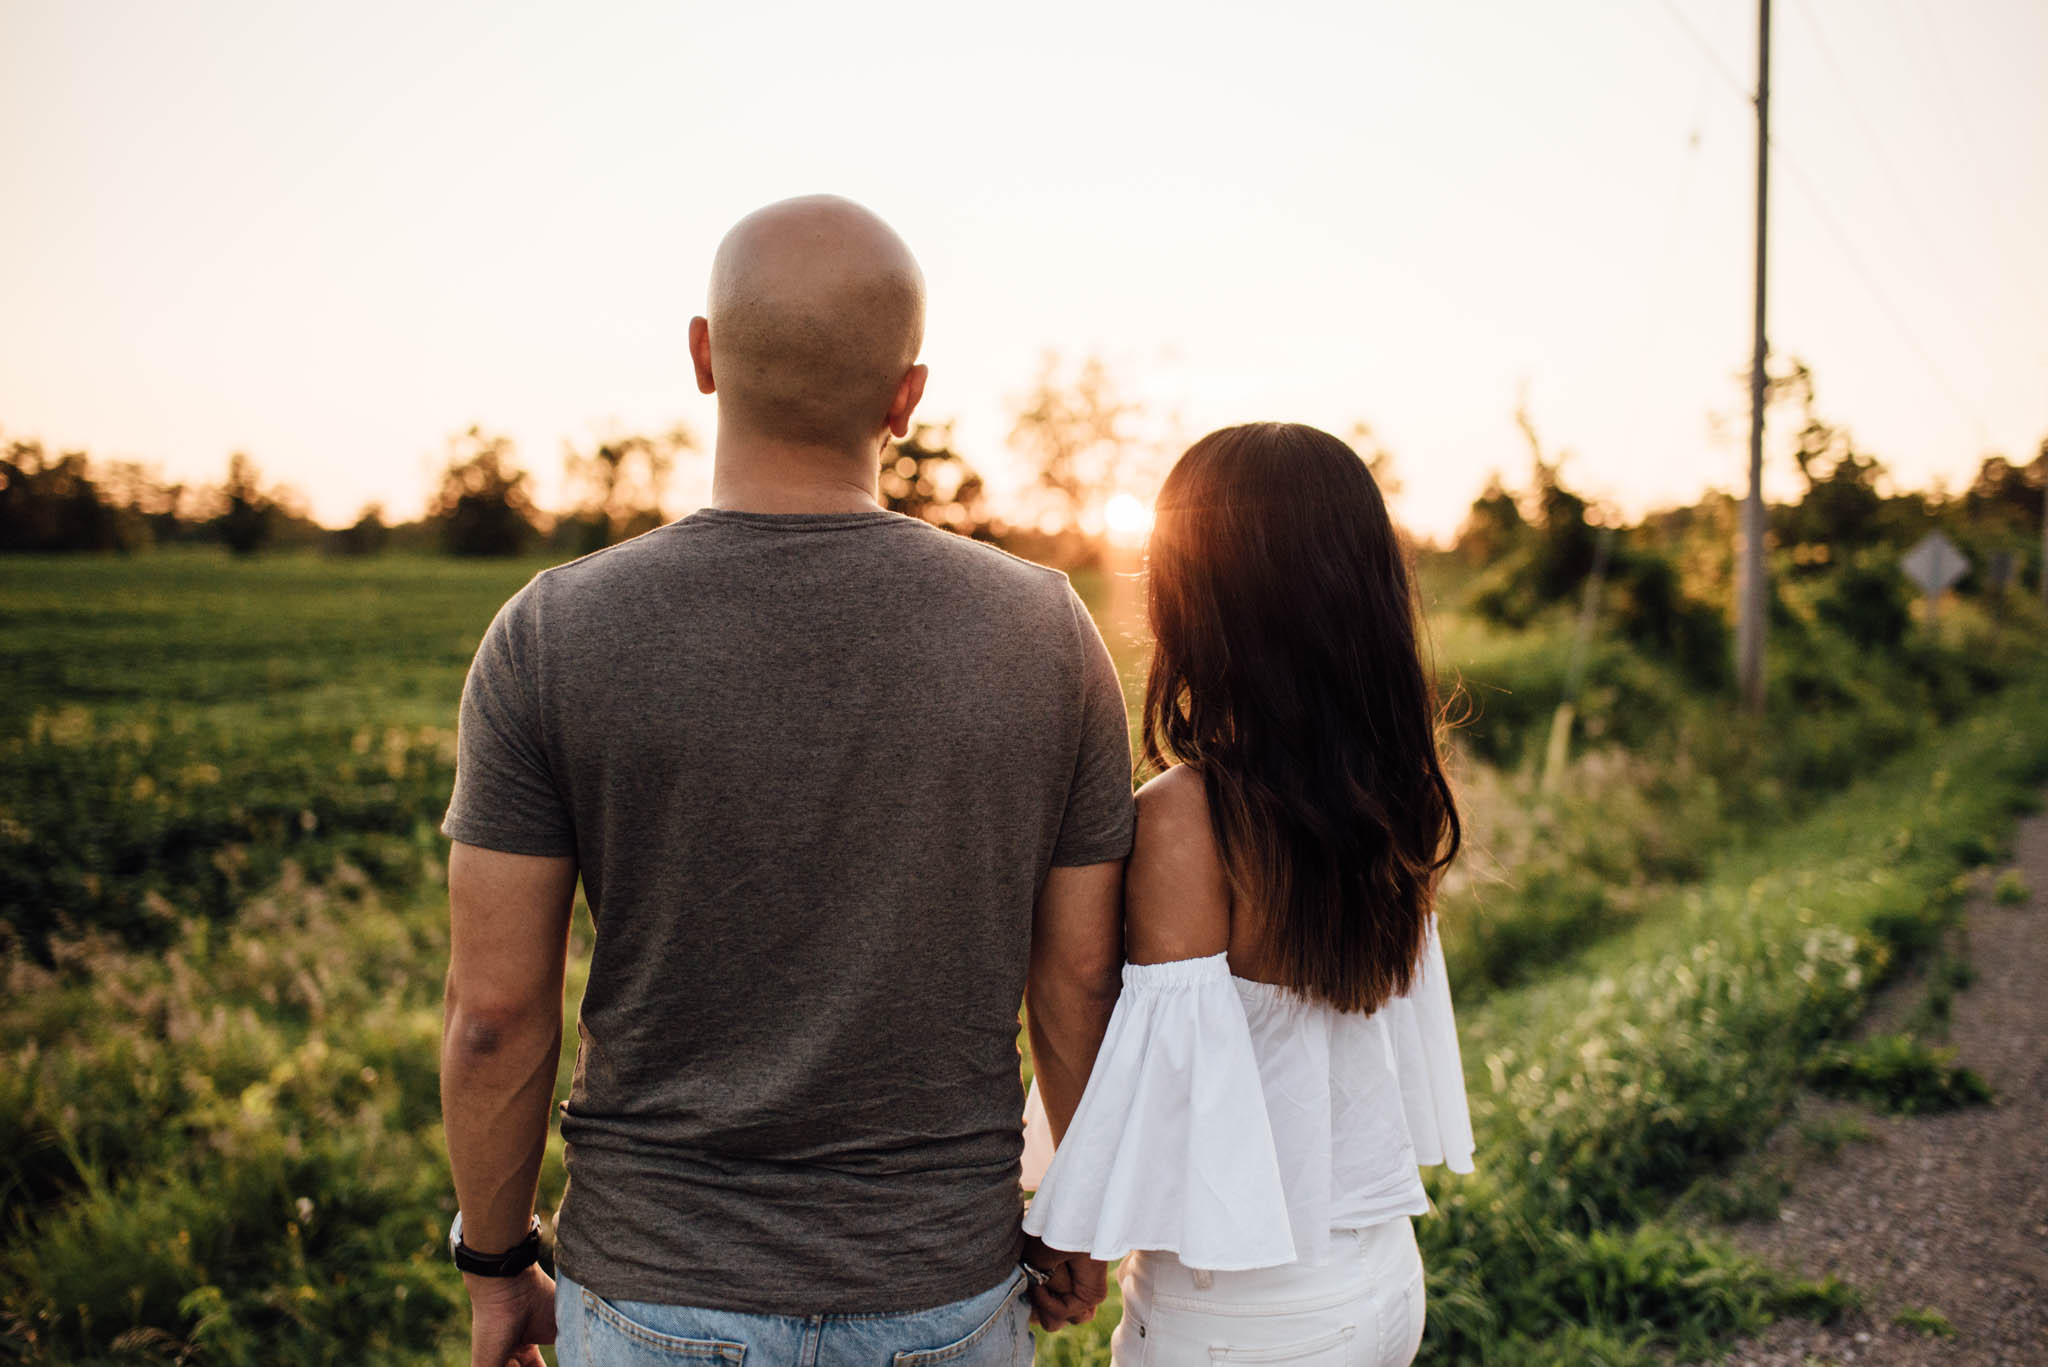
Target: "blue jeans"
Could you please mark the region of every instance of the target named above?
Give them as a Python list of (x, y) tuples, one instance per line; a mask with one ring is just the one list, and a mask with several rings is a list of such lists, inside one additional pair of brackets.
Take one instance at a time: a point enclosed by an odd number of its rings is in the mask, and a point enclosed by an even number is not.
[(680, 1367), (684, 1364), (767, 1367), (924, 1367), (1024, 1367), (1032, 1361), (1033, 1343), (1029, 1328), (1028, 1280), (1021, 1268), (1002, 1284), (974, 1297), (929, 1309), (907, 1313), (789, 1316), (743, 1313), (603, 1298), (565, 1276), (556, 1278), (557, 1358), (560, 1367)]

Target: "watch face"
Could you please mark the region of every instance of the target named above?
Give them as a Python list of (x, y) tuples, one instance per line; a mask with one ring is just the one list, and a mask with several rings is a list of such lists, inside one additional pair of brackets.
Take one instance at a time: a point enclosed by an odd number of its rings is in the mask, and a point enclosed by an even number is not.
[(460, 1243), (462, 1228), (462, 1217), (459, 1211), (455, 1215), (448, 1236), (448, 1245), (452, 1257)]

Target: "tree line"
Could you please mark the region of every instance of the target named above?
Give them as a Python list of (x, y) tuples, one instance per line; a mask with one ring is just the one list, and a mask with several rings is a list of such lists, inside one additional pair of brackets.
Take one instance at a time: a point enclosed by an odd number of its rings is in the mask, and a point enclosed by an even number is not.
[(269, 549), (319, 548), (342, 554), (371, 554), (393, 546), (466, 555), (516, 554), (549, 547), (581, 553), (642, 532), (662, 522), (661, 492), (677, 454), (695, 445), (687, 429), (609, 439), (586, 452), (570, 448), (564, 458), (574, 501), (568, 511), (550, 516), (531, 497), (531, 477), (517, 464), (511, 440), (474, 427), (450, 440), (448, 455), (423, 515), (411, 521), (389, 524), (382, 504), (368, 504), (348, 527), (326, 528), (313, 519), (295, 490), (270, 483), (247, 453), (233, 453), (218, 484), (166, 481), (138, 462), (97, 462), (80, 450), (53, 451), (33, 437), (0, 442), (0, 552), (131, 551), (160, 545), (213, 543), (243, 555)]
[[(1767, 506), (1770, 622), (1795, 632), (1803, 626), (1789, 600), (1811, 603), (1814, 620), (1862, 649), (1898, 649), (1911, 631), (1914, 591), (1899, 564), (1908, 548), (1934, 530), (1948, 536), (1972, 563), (1955, 592), (2002, 609), (2003, 597), (2040, 582), (2044, 509), (2048, 509), (2048, 437), (2025, 465), (1996, 454), (1984, 457), (1969, 484), (1957, 492), (1894, 488), (1884, 463), (1857, 443), (1849, 429), (1821, 413), (1811, 368), (1795, 358), (1767, 380), (1774, 428), (1789, 425), (1802, 489), (1799, 498)], [(1450, 551), (1470, 572), (1464, 603), (1483, 618), (1508, 627), (1526, 627), (1545, 612), (1583, 610), (1645, 654), (1666, 659), (1703, 688), (1727, 684), (1739, 499), (1714, 491), (1690, 505), (1659, 510), (1628, 526), (1565, 485), (1565, 454), (1546, 451), (1525, 408), (1516, 413), (1532, 458), (1527, 486), (1512, 490), (1497, 474), (1473, 503)]]
[[(639, 534), (668, 521), (667, 486), (680, 458), (701, 449), (691, 429), (679, 423), (662, 432), (609, 437), (585, 449), (567, 445), (562, 459), (570, 506), (543, 510), (512, 438), (474, 426), (452, 437), (425, 510), (417, 519), (391, 524), (381, 503), (368, 504), (347, 528), (322, 527), (291, 488), (270, 484), (249, 454), (235, 452), (218, 484), (167, 481), (139, 462), (94, 460), (81, 450), (53, 450), (34, 437), (0, 441), (0, 552), (133, 551), (159, 545), (213, 542), (241, 555), (269, 549), (319, 548), (351, 556), (393, 548), (474, 556), (515, 555), (543, 551), (581, 555)], [(956, 447), (950, 423), (922, 423), (882, 452), (877, 490), (886, 507), (962, 534), (1002, 542), (1024, 553), (1074, 566), (1100, 558), (1102, 503), (1137, 463), (1141, 437), (1144, 406), (1125, 398), (1114, 372), (1098, 358), (1086, 359), (1072, 374), (1049, 352), (1033, 387), (1013, 399), (1010, 441), (1036, 472), (1029, 492), (1008, 519), (992, 508), (984, 478)]]
[[(293, 491), (269, 483), (247, 453), (232, 454), (219, 484), (165, 482), (139, 462), (104, 462), (20, 436), (0, 443), (0, 551), (132, 551), (155, 545), (213, 542), (241, 555), (272, 548), (317, 548), (351, 556), (400, 549), (472, 556), (587, 553), (658, 527), (672, 515), (666, 491), (679, 460), (702, 449), (688, 426), (616, 436), (562, 452), (569, 506), (543, 510), (512, 438), (474, 426), (452, 437), (422, 516), (392, 525), (374, 503), (343, 529), (319, 526)], [(995, 508), (982, 475), (956, 447), (950, 423), (923, 423), (882, 451), (877, 492), (887, 508), (1069, 568), (1099, 563), (1104, 551), (1103, 505), (1118, 489), (1150, 489), (1186, 438), (1175, 417), (1150, 411), (1099, 356), (1070, 366), (1048, 351), (1031, 385), (1010, 399), (1008, 444), (1033, 477), (1011, 506)], [(1578, 594), (1598, 563), (1640, 642), (1702, 663), (1723, 656), (1717, 584), (1727, 579), (1733, 500), (1715, 492), (1622, 529), (1562, 483), (1562, 457), (1546, 454), (1525, 411), (1516, 414), (1533, 455), (1529, 487), (1512, 492), (1497, 474), (1474, 502), (1452, 551), (1479, 571), (1472, 603), (1483, 615), (1512, 626)], [(1949, 532), (1975, 563), (1962, 592), (1993, 592), (2040, 575), (2039, 529), (2048, 488), (2048, 440), (2030, 464), (1989, 455), (1962, 492), (1890, 490), (1886, 467), (1817, 409), (1813, 371), (1795, 358), (1769, 380), (1776, 427), (1792, 422), (1803, 496), (1768, 510), (1772, 547), (1791, 575), (1840, 578), (1865, 636), (1903, 620), (1891, 607), (1896, 552), (1936, 525)], [(1346, 436), (1392, 492), (1392, 459), (1361, 421)]]

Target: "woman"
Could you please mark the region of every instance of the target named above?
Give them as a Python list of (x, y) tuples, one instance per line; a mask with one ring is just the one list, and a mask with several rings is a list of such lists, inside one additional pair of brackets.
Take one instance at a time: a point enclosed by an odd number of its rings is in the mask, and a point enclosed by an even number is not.
[(1471, 1171), (1471, 1130), (1432, 903), (1438, 878), (1459, 847), (1459, 820), (1440, 760), (1435, 690), (1419, 656), (1411, 575), (1378, 489), (1362, 460), (1334, 436), (1299, 424), (1256, 424), (1213, 432), (1187, 451), (1163, 484), (1149, 548), (1148, 610), (1156, 644), (1144, 702), (1144, 756), (1160, 773), (1139, 792), (1139, 832), (1127, 875), (1125, 988), (1081, 1101), (1028, 1211), (1024, 1227), (1052, 1247), (1120, 1258), (1125, 1315), (1111, 1343), (1116, 1364), (1259, 1362), (1408, 1364), (1423, 1333), (1423, 1271), (1408, 1217), (1428, 1211), (1418, 1162)]

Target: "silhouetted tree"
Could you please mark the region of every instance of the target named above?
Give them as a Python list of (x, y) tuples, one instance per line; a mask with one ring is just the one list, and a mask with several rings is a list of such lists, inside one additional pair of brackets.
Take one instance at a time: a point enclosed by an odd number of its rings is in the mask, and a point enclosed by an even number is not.
[(385, 549), (390, 537), (390, 529), (384, 521), (382, 504), (372, 503), (364, 507), (353, 524), (331, 534), (329, 545), (335, 553), (351, 556), (365, 556), (378, 553)]
[(1520, 544), (1527, 530), (1527, 524), (1516, 498), (1505, 486), (1499, 472), (1493, 472), (1482, 492), (1474, 501), (1454, 543), (1454, 550), (1471, 564), (1482, 567), (1502, 558)]
[(226, 478), (220, 489), (221, 510), (212, 521), (212, 530), (229, 550), (238, 555), (251, 554), (269, 544), (275, 536), (281, 511), (275, 497), (261, 488), (260, 473), (252, 460), (243, 452), (230, 455)]
[(2043, 442), (2040, 455), (2026, 465), (2016, 465), (2001, 455), (1986, 456), (1960, 500), (1966, 518), (1989, 529), (2028, 535), (2035, 533), (2041, 522), (2044, 492), (2048, 490), (2048, 441)]
[(906, 438), (889, 445), (883, 452), (878, 488), (885, 507), (970, 536), (986, 537), (991, 529), (983, 478), (951, 446), (951, 426), (919, 423)]
[(0, 447), (0, 550), (69, 551), (130, 551), (156, 543), (188, 539), (207, 529), (187, 511), (188, 491), (182, 483), (164, 484), (152, 468), (135, 461), (94, 462), (81, 450), (52, 456), (40, 440), (18, 437)]
[(1769, 379), (1771, 401), (1797, 403), (1800, 419), (1793, 455), (1806, 487), (1799, 504), (1772, 509), (1771, 521), (1779, 543), (1789, 549), (1794, 570), (1811, 573), (1851, 551), (1872, 545), (1883, 538), (1885, 497), (1877, 486), (1884, 469), (1880, 462), (1856, 449), (1849, 431), (1820, 417), (1812, 371), (1795, 357), (1785, 372)]
[(85, 453), (73, 450), (53, 457), (38, 439), (13, 439), (0, 449), (0, 550), (48, 552), (78, 550), (127, 550), (141, 543), (147, 530), (138, 512), (115, 502), (96, 480)]
[(602, 442), (587, 456), (571, 446), (565, 447), (565, 469), (571, 488), (582, 491), (576, 510), (558, 526), (557, 541), (578, 552), (593, 551), (651, 530), (666, 521), (661, 505), (666, 485), (680, 453), (697, 449), (696, 437), (686, 426), (679, 424), (656, 436), (630, 435)]
[(1594, 565), (1598, 532), (1587, 522), (1588, 501), (1565, 488), (1559, 476), (1566, 453), (1547, 459), (1525, 399), (1516, 409), (1515, 420), (1530, 448), (1535, 486), (1536, 524), (1540, 532), (1533, 545), (1530, 568), (1535, 578), (1534, 590), (1542, 601), (1558, 600), (1575, 593)]
[(1048, 351), (1043, 359), (1039, 376), (1030, 391), (1012, 401), (1013, 424), (1008, 443), (1028, 460), (1036, 473), (1036, 485), (1053, 501), (1045, 522), (1072, 528), (1087, 523), (1114, 491), (1133, 436), (1130, 426), (1143, 411), (1142, 405), (1124, 398), (1112, 373), (1100, 357), (1086, 357), (1071, 380), (1062, 379), (1058, 354)]
[[(1515, 420), (1531, 450), (1533, 492), (1526, 500), (1509, 495), (1496, 477), (1475, 504), (1460, 542), (1461, 549), (1487, 542), (1502, 543), (1503, 549), (1494, 552), (1489, 571), (1476, 583), (1472, 604), (1483, 615), (1508, 625), (1522, 625), (1545, 606), (1576, 594), (1595, 562), (1598, 531), (1587, 521), (1588, 502), (1564, 486), (1559, 473), (1565, 456), (1547, 457), (1525, 402), (1517, 405)], [(1521, 509), (1526, 501), (1534, 510), (1525, 521)]]
[(124, 552), (142, 549), (159, 540), (176, 540), (181, 530), (177, 518), (177, 505), (183, 491), (181, 486), (164, 487), (150, 468), (132, 460), (96, 463), (94, 477), (101, 499), (113, 517), (116, 548)]
[(198, 521), (189, 507), (195, 493), (182, 480), (168, 483), (153, 482), (148, 485), (141, 507), (148, 540), (153, 544), (162, 545), (195, 538), (199, 534)]
[[(1522, 627), (1547, 608), (1584, 602), (1588, 578), (1599, 559), (1602, 530), (1588, 520), (1589, 502), (1565, 486), (1560, 472), (1565, 456), (1547, 456), (1525, 404), (1514, 415), (1531, 451), (1533, 491), (1518, 498), (1495, 476), (1475, 504), (1455, 549), (1473, 559), (1486, 550), (1486, 571), (1474, 580), (1467, 603), (1479, 616), (1504, 625)], [(1688, 594), (1678, 560), (1654, 547), (1659, 539), (1674, 540), (1674, 520), (1668, 514), (1656, 528), (1603, 530), (1610, 539), (1599, 616), (1609, 630), (1640, 650), (1672, 662), (1698, 686), (1715, 689), (1726, 682), (1729, 631), (1720, 608)], [(1524, 519), (1523, 504), (1532, 506), (1534, 515)]]
[(510, 438), (486, 434), (474, 426), (450, 441), (450, 456), (427, 516), (438, 528), (443, 549), (452, 554), (468, 556), (518, 555), (538, 538), (527, 473), (513, 465), (514, 447)]

